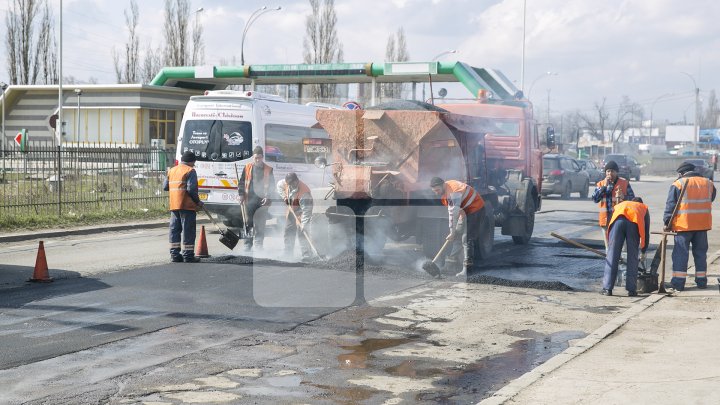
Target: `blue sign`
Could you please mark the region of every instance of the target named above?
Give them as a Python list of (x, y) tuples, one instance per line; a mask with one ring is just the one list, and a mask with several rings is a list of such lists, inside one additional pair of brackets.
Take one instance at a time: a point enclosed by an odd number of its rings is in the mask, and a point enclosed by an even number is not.
[(350, 110), (361, 110), (362, 108), (360, 104), (354, 101), (348, 101), (343, 104), (342, 103), (342, 107), (346, 108)]

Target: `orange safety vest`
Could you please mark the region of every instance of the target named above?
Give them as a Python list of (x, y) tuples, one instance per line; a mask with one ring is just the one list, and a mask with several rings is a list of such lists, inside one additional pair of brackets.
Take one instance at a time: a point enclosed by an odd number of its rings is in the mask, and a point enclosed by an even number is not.
[(645, 246), (645, 240), (646, 236), (645, 231), (645, 216), (649, 208), (643, 203), (631, 201), (623, 201), (622, 203), (616, 204), (609, 223), (607, 232), (609, 233), (610, 228), (617, 218), (623, 216), (637, 225), (640, 237), (640, 247)]
[[(272, 168), (266, 164), (265, 164), (263, 168), (264, 175), (263, 177), (264, 195), (261, 196), (260, 194), (256, 192), (257, 195), (261, 197), (267, 198), (269, 194), (270, 176)], [(244, 169), (245, 175), (245, 180), (244, 187), (246, 196), (249, 194), (249, 190), (252, 183), (252, 175), (254, 163), (247, 163)]]
[(484, 207), (484, 200), (474, 189), (474, 188), (462, 182), (451, 180), (445, 181), (445, 191), (441, 198), (442, 205), (449, 206), (448, 195), (454, 193), (461, 193), (461, 203), (459, 208), (467, 214), (475, 213)]
[[(606, 199), (604, 196), (599, 203), (600, 210), (599, 213), (599, 224), (602, 228), (607, 225), (607, 214)], [(627, 190), (629, 183), (625, 178), (618, 177), (616, 182), (613, 188), (613, 192), (617, 191), (617, 187), (620, 187), (623, 195), (627, 195)], [(596, 187), (603, 187), (607, 185), (606, 178), (596, 184)], [(611, 212), (615, 205), (614, 200), (612, 200)]]
[[(290, 203), (291, 206), (298, 207), (300, 199), (307, 194), (311, 192), (309, 188), (306, 184), (299, 180), (298, 185), (298, 190), (293, 199)], [(289, 185), (286, 182), (285, 187), (285, 196), (289, 197), (290, 193)]]
[(187, 179), (189, 175), (194, 169), (193, 167), (183, 164), (179, 164), (169, 170), (168, 174), (169, 194), (169, 206), (170, 210), (194, 210), (198, 207), (192, 200), (187, 192)]
[(711, 204), (712, 202), (713, 182), (703, 177), (695, 176), (686, 178), (681, 182), (682, 178), (677, 180), (672, 184), (679, 189), (686, 186), (686, 191), (677, 209), (677, 213), (671, 224), (672, 231), (697, 231), (710, 230), (712, 226)]

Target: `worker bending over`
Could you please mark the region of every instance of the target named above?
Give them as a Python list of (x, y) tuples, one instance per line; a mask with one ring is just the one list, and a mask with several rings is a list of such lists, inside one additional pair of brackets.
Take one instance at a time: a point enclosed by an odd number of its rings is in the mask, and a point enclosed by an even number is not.
[(291, 172), (286, 175), (284, 180), (280, 180), (277, 185), (277, 189), (278, 193), (288, 207), (286, 214), (286, 221), (284, 229), (284, 245), (286, 255), (292, 256), (294, 252), (295, 240), (299, 239), (302, 257), (302, 261), (307, 261), (312, 260), (313, 256), (307, 238), (303, 235), (303, 231), (309, 234), (313, 208), (313, 199), (309, 187), (299, 179), (295, 172)]
[(623, 245), (626, 245), (627, 257), (627, 266), (625, 286), (628, 296), (632, 297), (637, 296), (638, 246), (643, 254), (641, 260), (645, 260), (645, 253), (648, 247), (650, 218), (648, 208), (638, 196), (631, 201), (622, 201), (616, 204), (608, 224), (608, 242), (607, 257), (604, 271), (602, 295), (611, 296), (617, 275)]
[(449, 219), (449, 233), (445, 240), (453, 242), (457, 237), (461, 237), (464, 254), (463, 270), (455, 276), (465, 276), (471, 269), (474, 262), (475, 246), (477, 242), (481, 225), (481, 219), (484, 212), (484, 200), (472, 187), (462, 182), (454, 180), (445, 181), (438, 177), (433, 177), (430, 182), (431, 189), (437, 195), (441, 197), (442, 204), (448, 207)]
[[(695, 172), (695, 165), (685, 162), (676, 169), (679, 174), (678, 178), (670, 187), (664, 212), (663, 221), (665, 225), (665, 230), (676, 232), (672, 254), (672, 266), (673, 270), (671, 284), (675, 290), (683, 291), (685, 287), (690, 246), (692, 243), (692, 250), (695, 266), (695, 280), (697, 287), (703, 289), (707, 287), (707, 254), (708, 246), (707, 231), (712, 228), (711, 203), (715, 200), (716, 190), (712, 181)], [(678, 201), (682, 188), (686, 189), (682, 199)], [(674, 217), (671, 216), (677, 205), (677, 211)]]
[(245, 203), (247, 219), (246, 229), (251, 230), (252, 238), (248, 237), (244, 239), (244, 245), (246, 250), (250, 250), (254, 244), (255, 248), (259, 250), (262, 249), (265, 232), (265, 227), (273, 191), (271, 186), (276, 184), (274, 179), (273, 168), (264, 162), (264, 152), (261, 146), (256, 146), (253, 150), (253, 160), (245, 166), (238, 181), (238, 199), (241, 205)]
[(599, 204), (599, 224), (603, 231), (603, 239), (607, 250), (608, 244), (607, 221), (611, 218), (613, 211), (613, 207), (617, 204), (615, 196), (619, 193), (623, 196), (625, 200), (631, 200), (635, 197), (634, 192), (627, 179), (618, 176), (619, 167), (615, 161), (608, 161), (604, 167), (606, 177), (596, 184), (596, 188), (592, 196), (593, 201)]

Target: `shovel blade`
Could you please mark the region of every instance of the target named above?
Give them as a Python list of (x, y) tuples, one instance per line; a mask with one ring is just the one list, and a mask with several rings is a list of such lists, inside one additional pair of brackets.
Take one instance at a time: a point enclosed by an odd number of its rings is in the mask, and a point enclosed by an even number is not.
[(240, 239), (240, 237), (231, 231), (229, 230), (225, 230), (225, 231), (221, 233), (221, 235), (220, 242), (231, 250), (235, 248), (238, 243)]

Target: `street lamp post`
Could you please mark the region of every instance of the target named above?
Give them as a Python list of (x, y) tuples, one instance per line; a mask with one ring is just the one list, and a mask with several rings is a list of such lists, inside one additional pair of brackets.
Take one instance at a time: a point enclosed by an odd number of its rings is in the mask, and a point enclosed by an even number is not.
[[(2, 130), (1, 128), (2, 136), (2, 157), (4, 158), (6, 153), (6, 146), (5, 123), (5, 91), (8, 86), (5, 82), (0, 82), (0, 89), (2, 93)], [(4, 165), (3, 167), (3, 174), (4, 172)], [(3, 166), (4, 164), (4, 159), (3, 160)]]
[(524, 94), (524, 88), (525, 66), (525, 48), (526, 26), (526, 8), (527, 0), (523, 0), (523, 16), (522, 39), (522, 51), (521, 60), (520, 89)]
[[(431, 62), (435, 62), (436, 61), (440, 58), (446, 55), (450, 54), (454, 54), (458, 52), (458, 51), (454, 49), (452, 50), (447, 50), (442, 52), (438, 54), (434, 57), (432, 58)], [(422, 96), (422, 101), (425, 102), (426, 98), (425, 87), (425, 83), (423, 83)], [(429, 79), (430, 77), (430, 73), (429, 75)]]
[(547, 71), (533, 80), (529, 89), (526, 96), (528, 100), (529, 99), (531, 98), (531, 93), (537, 81), (545, 77), (552, 76), (557, 76), (558, 74), (557, 72), (549, 71)]
[(697, 156), (697, 151), (699, 140), (699, 88), (693, 76), (685, 72), (680, 72), (688, 77), (692, 80), (694, 88), (695, 96), (695, 112), (694, 135), (694, 147), (693, 152), (694, 156)]
[(79, 122), (80, 120), (80, 101), (82, 93), (82, 89), (76, 88), (74, 91), (77, 97), (77, 107), (76, 120), (75, 131), (76, 143), (79, 144), (80, 140), (80, 136), (79, 132), (80, 126)]
[(651, 105), (650, 116), (650, 120), (649, 137), (652, 137), (652, 133), (654, 121), (653, 120), (653, 113), (655, 104), (661, 99), (668, 96), (671, 96), (675, 93), (666, 93), (656, 98)]
[(246, 22), (241, 38), (241, 65), (245, 66), (244, 51), (244, 43), (247, 32), (251, 25), (262, 15), (272, 11), (279, 11), (283, 8), (280, 6), (270, 9), (269, 10), (267, 6), (263, 6), (252, 13)]

